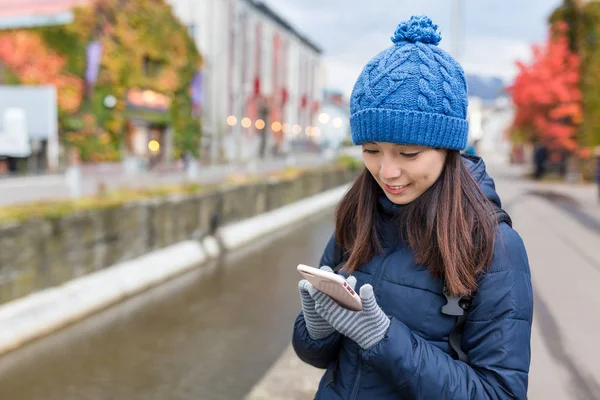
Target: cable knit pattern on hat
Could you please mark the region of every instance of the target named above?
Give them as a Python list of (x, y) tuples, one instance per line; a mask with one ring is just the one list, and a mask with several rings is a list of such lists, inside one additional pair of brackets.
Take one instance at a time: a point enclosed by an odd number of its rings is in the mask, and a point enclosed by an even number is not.
[(436, 46), (442, 38), (437, 31), (437, 27), (428, 17), (411, 17), (410, 20), (399, 24), (392, 38), (394, 45), (378, 54), (366, 65), (355, 83), (350, 104), (352, 137), (355, 144), (373, 141), (420, 145), (432, 147), (460, 150), (466, 147), (468, 128), (466, 117), (468, 102), (466, 82), (462, 68), (449, 54)]
[[(432, 64), (432, 59), (428, 57), (426, 46), (420, 43), (416, 43), (417, 53), (421, 62), (419, 65), (419, 70), (421, 74), (419, 81), (419, 85), (420, 93), (418, 99), (418, 105), (419, 111), (430, 112), (434, 111), (432, 105), (435, 101), (437, 94), (433, 91), (432, 86), (437, 77), (431, 72), (429, 65)], [(421, 48), (425, 46), (425, 49)]]

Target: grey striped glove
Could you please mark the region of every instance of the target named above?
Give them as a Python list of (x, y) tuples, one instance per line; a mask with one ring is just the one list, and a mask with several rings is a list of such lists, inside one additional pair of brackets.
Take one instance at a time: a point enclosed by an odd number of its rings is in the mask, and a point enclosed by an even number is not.
[[(310, 290), (316, 290), (312, 284), (305, 279), (304, 279), (299, 282), (298, 288), (300, 293), (302, 310), (309, 336), (313, 339), (316, 340), (324, 338), (335, 332), (334, 328), (315, 311), (315, 302), (309, 293)], [(345, 281), (354, 289), (357, 280), (351, 276)], [(319, 269), (329, 272), (334, 272), (329, 266), (323, 266)]]
[(341, 306), (329, 296), (313, 287), (309, 288), (309, 292), (316, 304), (315, 309), (320, 316), (338, 331), (349, 338), (353, 340), (363, 349), (368, 350), (379, 342), (385, 336), (390, 324), (390, 320), (378, 305), (375, 298), (372, 286), (369, 284), (364, 284), (360, 289), (360, 296), (363, 306), (363, 311), (355, 311), (349, 310)]

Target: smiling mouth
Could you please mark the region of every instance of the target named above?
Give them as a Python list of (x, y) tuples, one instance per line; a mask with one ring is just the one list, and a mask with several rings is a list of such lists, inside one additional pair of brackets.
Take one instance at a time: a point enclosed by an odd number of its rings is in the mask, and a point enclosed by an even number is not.
[(407, 189), (407, 187), (411, 185), (410, 184), (402, 185), (397, 185), (393, 186), (386, 184), (384, 184), (383, 188), (385, 192), (386, 192), (392, 195), (400, 195), (404, 193)]
[(409, 185), (400, 185), (394, 186), (385, 184), (390, 188), (395, 189), (401, 189), (406, 187)]

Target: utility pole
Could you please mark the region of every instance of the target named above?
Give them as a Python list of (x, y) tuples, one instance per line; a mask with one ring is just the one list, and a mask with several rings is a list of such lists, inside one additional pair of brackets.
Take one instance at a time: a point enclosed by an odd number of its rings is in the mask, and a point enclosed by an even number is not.
[(460, 63), (462, 36), (462, 25), (463, 21), (462, 14), (462, 0), (454, 0), (453, 3), (453, 54), (455, 59)]

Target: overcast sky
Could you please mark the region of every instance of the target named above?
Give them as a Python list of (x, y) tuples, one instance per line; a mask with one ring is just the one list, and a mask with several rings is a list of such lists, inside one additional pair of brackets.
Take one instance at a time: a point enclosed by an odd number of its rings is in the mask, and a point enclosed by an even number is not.
[[(326, 72), (326, 84), (328, 88), (337, 89), (349, 94), (356, 79), (362, 68), (375, 54), (392, 44), (390, 39), (398, 23), (414, 15), (427, 15), (437, 24), (442, 35), (441, 48), (454, 52), (454, 30), (455, 0), (263, 0), (302, 33), (323, 49)], [(560, 0), (461, 0), (461, 35), (459, 59), (466, 72), (489, 76), (498, 76), (509, 81), (515, 76), (515, 60), (528, 60), (530, 56), (530, 44), (544, 42), (547, 32), (547, 19), (553, 9), (560, 4)]]

